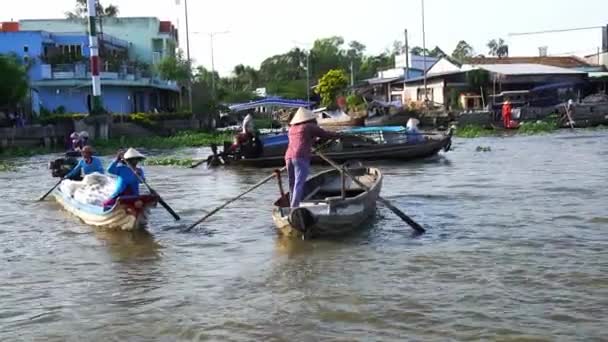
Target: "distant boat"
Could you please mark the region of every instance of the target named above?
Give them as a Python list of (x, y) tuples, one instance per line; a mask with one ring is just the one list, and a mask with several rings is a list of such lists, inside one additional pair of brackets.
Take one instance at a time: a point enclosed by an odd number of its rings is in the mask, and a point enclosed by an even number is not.
[(349, 115), (344, 112), (339, 110), (335, 111), (331, 111), (326, 108), (320, 108), (313, 111), (317, 116), (317, 123), (321, 126), (325, 128), (342, 127), (347, 126), (363, 126), (365, 119), (362, 117), (354, 117)]
[(306, 181), (303, 200), (298, 208), (290, 208), (284, 204), (284, 198), (279, 199), (275, 204), (275, 208), (272, 213), (273, 220), (279, 233), (284, 236), (309, 238), (329, 236), (342, 236), (358, 228), (369, 218), (374, 215), (377, 201), (381, 191), (383, 176), (378, 168), (363, 168), (348, 169), (351, 174), (368, 187), (368, 190), (363, 189), (348, 177), (342, 178), (341, 173), (336, 170), (324, 171), (312, 177)]

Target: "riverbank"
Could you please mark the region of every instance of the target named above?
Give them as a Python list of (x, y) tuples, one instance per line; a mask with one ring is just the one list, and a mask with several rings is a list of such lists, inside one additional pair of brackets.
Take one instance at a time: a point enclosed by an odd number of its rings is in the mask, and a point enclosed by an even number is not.
[[(175, 135), (167, 137), (154, 136), (152, 137), (134, 137), (115, 139), (111, 139), (103, 141), (94, 141), (93, 144), (97, 154), (104, 155), (115, 153), (117, 149), (130, 147), (153, 149), (171, 149), (187, 147), (197, 147), (208, 146), (214, 143), (221, 144), (227, 140), (232, 141), (232, 134), (224, 132), (182, 132)], [(60, 148), (30, 147), (14, 147), (0, 151), (0, 158), (25, 157), (43, 154), (61, 152), (64, 150)]]
[[(468, 125), (457, 128), (454, 133), (454, 137), (465, 138), (469, 138), (488, 137), (508, 135), (535, 135), (546, 134), (556, 132), (561, 129), (569, 129), (560, 127), (553, 121), (538, 121), (534, 122), (522, 122), (518, 129), (511, 129), (507, 130), (502, 128), (477, 125)], [(576, 129), (591, 130), (602, 130), (608, 128), (608, 127), (601, 125), (596, 127), (586, 128), (578, 128)]]

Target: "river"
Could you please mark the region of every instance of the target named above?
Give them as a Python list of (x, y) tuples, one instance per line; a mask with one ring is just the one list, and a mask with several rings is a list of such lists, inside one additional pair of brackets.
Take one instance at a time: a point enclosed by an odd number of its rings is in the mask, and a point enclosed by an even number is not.
[[(161, 206), (153, 212), (147, 233), (113, 233), (92, 229), (60, 209), (54, 201), (33, 202), (54, 183), (45, 165), (52, 156), (15, 160), (19, 171), (0, 173), (3, 199), (0, 205), (0, 341), (72, 341), (225, 340), (229, 341), (408, 340), (600, 341), (608, 336), (608, 142), (607, 131), (563, 131), (552, 135), (499, 138), (455, 139), (454, 150), (437, 158), (413, 163), (377, 163), (386, 175), (382, 194), (428, 229), (426, 234), (415, 238), (406, 224), (382, 206), (375, 217), (361, 232), (341, 240), (305, 241), (279, 239), (273, 228), (269, 210), (278, 193), (276, 184), (269, 183), (215, 215), (198, 230), (188, 234), (165, 229), (194, 222), (212, 208), (267, 176), (270, 170), (215, 170), (152, 166), (145, 168), (148, 180), (183, 217), (177, 225)], [(187, 149), (173, 152), (184, 155), (207, 156), (207, 150)], [(477, 151), (478, 146), (490, 147), (490, 151)]]

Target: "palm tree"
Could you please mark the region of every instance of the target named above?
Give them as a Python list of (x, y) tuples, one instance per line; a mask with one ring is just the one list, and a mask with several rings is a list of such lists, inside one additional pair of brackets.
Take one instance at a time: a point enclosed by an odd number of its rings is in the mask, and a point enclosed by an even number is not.
[[(87, 0), (76, 0), (76, 6), (73, 12), (65, 12), (66, 18), (72, 19), (85, 18), (87, 15)], [(119, 10), (117, 6), (111, 4), (105, 7), (101, 4), (99, 0), (96, 0), (96, 10), (97, 16), (102, 17), (117, 17), (119, 13)]]
[(499, 57), (499, 58), (508, 56), (508, 46), (502, 38), (498, 39), (499, 40), (493, 39), (487, 43), (487, 47), (489, 48), (489, 55)]

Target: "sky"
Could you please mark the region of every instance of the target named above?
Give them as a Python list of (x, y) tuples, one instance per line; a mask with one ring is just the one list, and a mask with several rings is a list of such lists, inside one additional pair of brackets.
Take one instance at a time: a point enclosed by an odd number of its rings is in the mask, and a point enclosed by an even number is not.
[[(422, 0), (247, 0), (188, 0), (191, 57), (196, 64), (211, 68), (211, 54), (209, 32), (229, 32), (215, 36), (213, 43), (215, 69), (223, 76), (229, 75), (237, 63), (258, 67), (266, 57), (285, 52), (294, 47), (310, 48), (315, 39), (337, 35), (348, 41), (356, 40), (366, 45), (368, 54), (377, 54), (392, 46), (393, 41), (404, 39), (404, 29), (408, 29), (410, 46), (422, 45)], [(559, 33), (511, 37), (511, 33), (608, 25), (608, 0), (600, 0), (424, 0), (426, 41), (427, 48), (438, 46), (450, 54), (459, 40), (465, 40), (472, 45), (476, 53), (488, 54), (486, 44), (490, 39), (503, 38), (509, 43), (511, 55), (538, 55), (538, 47), (547, 45), (549, 55), (575, 54), (586, 55), (594, 53), (601, 44), (601, 29)], [(178, 5), (175, 0), (102, 0), (102, 5), (113, 4), (119, 7), (121, 16), (153, 16), (176, 23), (180, 30), (180, 46), (186, 48), (185, 29), (184, 0)], [(75, 0), (0, 0), (0, 21), (24, 19), (59, 18), (74, 7)]]

